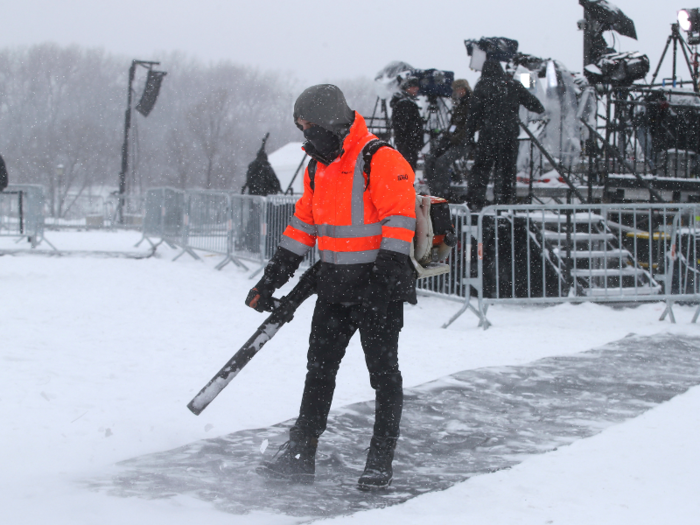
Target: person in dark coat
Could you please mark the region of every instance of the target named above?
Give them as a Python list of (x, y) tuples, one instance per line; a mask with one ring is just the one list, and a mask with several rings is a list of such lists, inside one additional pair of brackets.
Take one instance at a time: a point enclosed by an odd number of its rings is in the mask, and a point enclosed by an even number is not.
[(8, 185), (8, 174), (4, 160), (0, 155), (0, 191), (3, 191)]
[(250, 195), (266, 196), (272, 194), (277, 194), (282, 192), (280, 183), (269, 161), (266, 153), (262, 148), (258, 153), (255, 160), (249, 164), (246, 176), (246, 182), (243, 188), (242, 193), (247, 189)]
[[(282, 192), (280, 183), (272, 167), (269, 162), (266, 152), (264, 151), (265, 141), (263, 141), (263, 145), (258, 152), (255, 160), (249, 164), (246, 176), (246, 182), (242, 189), (241, 193), (245, 193), (247, 188), (249, 195), (258, 196), (264, 196), (281, 193)], [(262, 204), (258, 200), (254, 200), (243, 205), (248, 207), (248, 212), (246, 216), (245, 237), (246, 248), (252, 253), (258, 253), (260, 249), (260, 218), (264, 209)]]
[(425, 173), (431, 195), (449, 199), (450, 179), (450, 170), (454, 162), (468, 155), (469, 147), (466, 125), (468, 116), (472, 91), (467, 80), (463, 79), (457, 79), (452, 83), (454, 103), (449, 127), (446, 133), (441, 136), (439, 144), (429, 161), (426, 157)]
[(423, 146), (423, 122), (416, 99), (419, 89), (419, 79), (409, 77), (401, 83), (401, 90), (395, 94), (390, 102), (392, 110), (392, 126), (396, 148), (409, 163), (415, 172), (418, 155)]
[(519, 108), (521, 104), (530, 111), (543, 114), (544, 108), (538, 99), (520, 83), (507, 76), (498, 61), (489, 58), (484, 64), (481, 77), (474, 89), (466, 126), (467, 137), (471, 138), (478, 129), (479, 135), (475, 156), (475, 162), (469, 177), (468, 204), (472, 210), (480, 210), (486, 204), (486, 192), (491, 169), (494, 168), (494, 199), (496, 204), (508, 204), (514, 201), (519, 128)]

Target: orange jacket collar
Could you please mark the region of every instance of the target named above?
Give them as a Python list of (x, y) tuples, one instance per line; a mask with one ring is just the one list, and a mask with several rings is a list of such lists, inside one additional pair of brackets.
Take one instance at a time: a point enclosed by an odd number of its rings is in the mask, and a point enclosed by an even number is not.
[(343, 146), (341, 156), (346, 152), (352, 151), (360, 142), (364, 142), (370, 134), (367, 128), (364, 118), (359, 113), (355, 111), (355, 119), (346, 137), (343, 142)]

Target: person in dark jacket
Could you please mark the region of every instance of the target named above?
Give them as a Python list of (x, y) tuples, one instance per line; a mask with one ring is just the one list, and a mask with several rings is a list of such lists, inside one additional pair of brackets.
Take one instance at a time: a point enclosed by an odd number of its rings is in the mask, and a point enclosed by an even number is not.
[(266, 152), (261, 148), (258, 152), (255, 160), (249, 164), (246, 175), (246, 182), (243, 188), (242, 193), (247, 189), (250, 195), (255, 195), (264, 196), (281, 193), (282, 191), (280, 183), (268, 159)]
[(410, 77), (401, 82), (401, 91), (395, 93), (390, 102), (392, 113), (391, 121), (396, 148), (410, 164), (413, 170), (416, 170), (418, 155), (423, 146), (423, 122), (416, 99), (419, 89), (419, 83), (418, 79)]
[(467, 79), (457, 79), (452, 83), (454, 103), (448, 130), (441, 136), (437, 150), (426, 163), (425, 168), (427, 181), (431, 195), (449, 199), (450, 187), (450, 170), (454, 162), (468, 155), (469, 147), (466, 126), (472, 91)]
[(309, 87), (298, 98), (294, 107), (294, 121), (307, 138), (303, 148), (312, 158), (304, 176), (304, 193), (297, 203), (295, 213), (283, 236), (277, 251), (265, 269), (264, 276), (249, 292), (245, 304), (259, 311), (271, 309), (273, 292), (287, 282), (307, 253), (317, 244), (321, 260), (316, 275), (318, 297), (313, 315), (307, 360), (307, 374), (298, 418), (290, 431), (290, 438), (274, 461), (263, 463), (258, 472), (266, 477), (309, 483), (314, 480), (316, 448), (319, 436), (324, 432), (333, 396), (337, 371), (351, 337), (359, 332), (372, 387), (376, 393), (375, 422), (365, 469), (358, 482), (359, 487), (366, 490), (388, 486), (393, 477), (392, 462), (398, 437), (403, 402), (402, 379), (398, 364), (398, 341), (403, 322), (403, 301), (416, 302), (415, 273), (409, 257), (415, 229), (415, 205), (414, 172), (400, 153), (388, 146), (378, 147), (365, 167), (365, 152), (378, 139), (368, 131), (363, 117), (348, 107), (343, 94), (336, 86), (326, 84)]
[(0, 191), (3, 191), (8, 185), (9, 180), (8, 179), (8, 174), (4, 160), (0, 155)]
[(538, 99), (520, 83), (507, 76), (498, 61), (489, 58), (483, 65), (481, 77), (474, 89), (466, 126), (466, 134), (470, 139), (478, 129), (479, 135), (475, 156), (475, 162), (469, 177), (468, 204), (472, 210), (479, 210), (486, 204), (486, 193), (490, 171), (494, 167), (494, 199), (496, 204), (506, 204), (513, 203), (515, 196), (515, 181), (518, 150), (519, 120), (519, 109), (521, 104), (531, 111), (537, 113), (544, 113), (544, 108)]
[[(249, 164), (246, 175), (246, 182), (241, 191), (242, 194), (247, 190), (249, 195), (258, 196), (265, 196), (282, 192), (280, 183), (272, 167), (264, 150), (266, 138), (254, 161)], [(258, 253), (260, 249), (260, 217), (264, 211), (264, 206), (258, 199), (244, 204), (248, 210), (245, 227), (245, 246), (252, 253)]]

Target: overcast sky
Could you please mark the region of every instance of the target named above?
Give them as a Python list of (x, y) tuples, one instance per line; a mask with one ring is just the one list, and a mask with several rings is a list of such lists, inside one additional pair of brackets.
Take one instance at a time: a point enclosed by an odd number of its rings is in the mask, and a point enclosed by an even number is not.
[[(98, 47), (130, 59), (157, 60), (162, 51), (179, 50), (206, 61), (228, 60), (268, 70), (288, 70), (304, 83), (318, 83), (326, 80), (366, 76), (371, 78), (391, 60), (402, 60), (418, 68), (437, 68), (455, 71), (457, 77), (478, 78), (469, 69), (463, 39), (485, 36), (503, 36), (519, 40), (521, 52), (560, 60), (571, 70), (580, 72), (582, 61), (582, 35), (575, 26), (583, 11), (576, 0), (402, 0), (356, 0), (337, 2), (330, 0), (117, 0), (7, 0), (3, 2), (0, 47), (23, 46), (46, 42)], [(620, 36), (618, 51), (638, 50), (648, 54), (654, 71), (678, 10), (686, 6), (662, 0), (613, 0), (635, 22), (639, 41)], [(663, 70), (670, 71), (671, 57), (667, 56)]]

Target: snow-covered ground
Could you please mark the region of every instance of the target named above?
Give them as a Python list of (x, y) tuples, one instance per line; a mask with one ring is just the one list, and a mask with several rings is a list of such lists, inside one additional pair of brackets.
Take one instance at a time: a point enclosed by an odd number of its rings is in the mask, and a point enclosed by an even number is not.
[[(303, 383), (306, 347), (313, 300), (304, 304), (297, 315), (198, 418), (186, 410), (186, 404), (253, 331), (263, 317), (242, 303), (253, 280), (229, 264), (221, 273), (213, 269), (220, 257), (204, 257), (202, 263), (184, 256), (173, 264), (175, 252), (162, 245), (154, 258), (137, 260), (99, 256), (48, 257), (44, 255), (8, 255), (0, 257), (0, 524), (45, 524), (280, 524), (295, 523), (293, 518), (270, 514), (226, 515), (204, 501), (181, 496), (165, 500), (125, 499), (87, 490), (80, 481), (107, 473), (117, 461), (244, 429), (270, 425), (296, 416)], [(531, 458), (510, 470), (473, 478), (448, 490), (418, 497), (405, 504), (329, 520), (335, 525), (350, 523), (422, 524), (431, 521), (447, 524), (543, 524), (700, 523), (700, 446), (700, 386), (638, 417), (553, 452)], [(618, 309), (593, 304), (522, 308), (493, 306), (488, 312), (493, 327), (486, 331), (477, 328), (477, 319), (467, 312), (447, 330), (439, 328), (460, 306), (456, 303), (423, 296), (416, 307), (407, 306), (400, 358), (406, 386), (414, 386), (464, 369), (526, 363), (542, 357), (584, 351), (629, 335), (669, 332), (700, 336), (700, 326), (689, 323), (695, 308), (675, 306), (678, 325), (657, 321), (664, 307), (658, 303)], [(137, 249), (138, 232), (47, 232), (47, 238), (61, 250), (148, 252), (145, 242)], [(354, 339), (340, 370), (334, 407), (372, 398), (359, 341)], [(0, 249), (18, 248), (11, 239), (0, 239)]]

